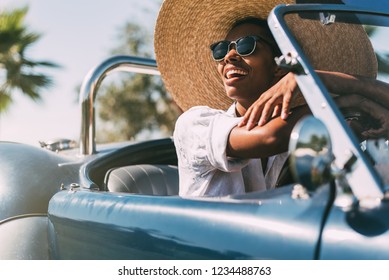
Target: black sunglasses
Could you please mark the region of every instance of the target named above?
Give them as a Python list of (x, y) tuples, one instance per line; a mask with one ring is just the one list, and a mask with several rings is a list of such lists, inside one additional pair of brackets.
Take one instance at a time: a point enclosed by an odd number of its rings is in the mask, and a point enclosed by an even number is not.
[(274, 47), (274, 43), (260, 36), (246, 36), (240, 38), (235, 41), (229, 41), (225, 40), (214, 43), (210, 46), (212, 52), (212, 56), (215, 61), (220, 61), (224, 59), (227, 54), (230, 50), (231, 44), (235, 44), (236, 48), (236, 52), (241, 56), (247, 56), (252, 54), (255, 50), (256, 46), (256, 42), (264, 42), (269, 45), (273, 48)]

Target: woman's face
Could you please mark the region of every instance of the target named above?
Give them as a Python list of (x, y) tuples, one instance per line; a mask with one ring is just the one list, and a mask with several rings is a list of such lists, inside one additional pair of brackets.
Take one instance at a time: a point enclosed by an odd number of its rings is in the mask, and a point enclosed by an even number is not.
[[(228, 97), (237, 101), (247, 109), (258, 97), (279, 79), (276, 73), (278, 68), (274, 61), (271, 47), (267, 44), (263, 42), (257, 42), (255, 51), (250, 55), (242, 57), (235, 50), (235, 46), (233, 43), (230, 50), (222, 61), (219, 62), (217, 68), (223, 82)], [(253, 35), (266, 36), (266, 33), (263, 27), (250, 23), (246, 23), (233, 28), (226, 37), (226, 40), (233, 41), (241, 37)]]

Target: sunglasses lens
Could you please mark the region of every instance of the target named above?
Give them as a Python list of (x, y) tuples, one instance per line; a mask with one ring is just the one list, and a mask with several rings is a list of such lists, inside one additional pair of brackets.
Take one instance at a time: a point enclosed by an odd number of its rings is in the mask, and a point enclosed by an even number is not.
[(247, 37), (243, 37), (239, 39), (235, 42), (227, 41), (221, 41), (216, 43), (211, 46), (212, 53), (214, 60), (219, 61), (224, 59), (224, 58), (227, 54), (229, 50), (229, 47), (231, 43), (235, 43), (236, 45), (236, 50), (239, 55), (244, 56), (250, 55), (250, 54), (254, 52), (256, 45), (256, 40), (253, 36), (249, 36)]
[(251, 54), (254, 50), (256, 45), (256, 40), (252, 37), (244, 37), (240, 39), (239, 39), (237, 43), (237, 51), (239, 55), (243, 55), (243, 56)]
[(221, 60), (225, 57), (228, 52), (229, 42), (227, 41), (222, 41), (217, 43), (212, 46), (212, 54), (214, 59), (217, 60)]

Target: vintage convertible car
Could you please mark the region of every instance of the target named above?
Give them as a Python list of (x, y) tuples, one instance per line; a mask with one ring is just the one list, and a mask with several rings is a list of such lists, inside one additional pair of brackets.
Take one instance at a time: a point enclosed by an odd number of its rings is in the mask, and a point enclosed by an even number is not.
[[(345, 5), (324, 5), (320, 4), (277, 6), (269, 16), (269, 23), (283, 54), (278, 63), (296, 73), (299, 86), (313, 114), (299, 123), (291, 135), (290, 146), (290, 169), (294, 175), (294, 181), (282, 183), (280, 187), (272, 190), (222, 197), (183, 198), (178, 195), (177, 160), (172, 138), (129, 143), (119, 143), (101, 147), (95, 144), (95, 115), (94, 102), (99, 85), (109, 73), (119, 70), (158, 74), (155, 60), (124, 56), (111, 57), (93, 69), (85, 79), (81, 91), (82, 126), (79, 148), (71, 150), (72, 142), (62, 141), (47, 144), (47, 149), (9, 142), (0, 142), (0, 259), (323, 259), (389, 259), (389, 204), (386, 197), (387, 185), (385, 166), (389, 160), (387, 140), (359, 142), (301, 48), (286, 19), (290, 15), (300, 17), (324, 26), (333, 24), (360, 25), (367, 29), (380, 62), (384, 58), (389, 36), (389, 9), (387, 5), (370, 1), (367, 8), (361, 1), (346, 1)], [(353, 121), (366, 121), (359, 111), (347, 113), (346, 119)], [(388, 80), (384, 71), (379, 73), (378, 80)]]

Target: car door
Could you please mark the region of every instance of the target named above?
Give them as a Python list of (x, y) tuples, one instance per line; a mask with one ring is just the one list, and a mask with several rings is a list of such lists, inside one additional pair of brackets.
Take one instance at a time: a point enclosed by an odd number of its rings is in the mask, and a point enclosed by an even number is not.
[(77, 191), (63, 191), (55, 195), (49, 205), (49, 239), (51, 257), (57, 259), (313, 259), (317, 258), (321, 230), (331, 198), (331, 189), (329, 185), (324, 186), (314, 193), (309, 194), (291, 185), (269, 191), (233, 197), (211, 198), (183, 198), (176, 196), (156, 196), (119, 193)]

